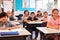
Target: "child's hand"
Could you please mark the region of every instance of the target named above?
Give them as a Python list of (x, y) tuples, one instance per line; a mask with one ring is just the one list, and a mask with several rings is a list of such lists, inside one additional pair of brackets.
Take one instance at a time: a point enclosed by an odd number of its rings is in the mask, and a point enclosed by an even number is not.
[(0, 30), (6, 30), (6, 28), (0, 27)]

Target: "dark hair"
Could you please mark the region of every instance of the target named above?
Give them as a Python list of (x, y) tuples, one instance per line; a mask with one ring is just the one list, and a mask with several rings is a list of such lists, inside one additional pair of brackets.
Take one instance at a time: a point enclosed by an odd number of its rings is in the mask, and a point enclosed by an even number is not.
[(47, 13), (48, 15), (48, 12), (46, 11), (44, 12), (43, 13), (43, 14)]
[(52, 15), (53, 17), (53, 12), (56, 11), (60, 12), (59, 11), (58, 9), (53, 9), (52, 11)]
[(12, 12), (14, 12), (14, 9), (12, 9)]
[(7, 13), (3, 12), (1, 13), (0, 14), (0, 18), (7, 16)]
[[(38, 13), (37, 16), (41, 16), (42, 18), (42, 13), (39, 15)], [(37, 13), (42, 12), (38, 10)]]
[(25, 15), (25, 11), (26, 13), (27, 11), (29, 16), (29, 11), (27, 10), (25, 10), (24, 13)]
[(52, 37), (56, 35), (47, 35), (46, 38), (48, 40), (54, 40), (54, 37)]
[(54, 9), (53, 8), (52, 13), (55, 11), (59, 11), (58, 12), (60, 11), (58, 9)]
[(42, 12), (38, 10), (37, 13), (40, 12)]
[(33, 12), (30, 13), (35, 15), (35, 13)]

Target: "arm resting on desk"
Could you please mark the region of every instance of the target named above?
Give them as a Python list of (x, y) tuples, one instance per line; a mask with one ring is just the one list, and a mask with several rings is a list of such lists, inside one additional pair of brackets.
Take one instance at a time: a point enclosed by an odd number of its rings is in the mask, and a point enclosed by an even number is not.
[(53, 26), (49, 23), (51, 22), (47, 22), (47, 27), (50, 28), (55, 29), (59, 29), (59, 28), (58, 24), (57, 26)]
[(11, 27), (4, 27), (6, 28), (0, 27), (0, 30), (7, 30), (16, 29), (20, 27), (18, 26), (15, 26)]
[(24, 22), (29, 22), (31, 20), (24, 20)]
[(20, 27), (16, 25), (16, 26), (6, 28), (9, 30), (9, 29), (12, 30), (10, 29), (15, 29), (20, 28)]

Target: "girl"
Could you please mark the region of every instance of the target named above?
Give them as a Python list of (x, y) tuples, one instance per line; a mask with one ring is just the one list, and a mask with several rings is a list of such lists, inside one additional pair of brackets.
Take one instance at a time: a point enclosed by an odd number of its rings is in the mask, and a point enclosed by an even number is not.
[(45, 11), (43, 14), (42, 20), (45, 22), (47, 22), (48, 18), (48, 13)]
[[(59, 17), (58, 13), (59, 15), (59, 10), (57, 9), (53, 9), (52, 12), (52, 16), (48, 18), (47, 28), (48, 27), (49, 28), (55, 29), (59, 29), (59, 24), (58, 26), (59, 22)], [(52, 28), (52, 26), (53, 26), (53, 27)]]
[(24, 20), (28, 18), (29, 16), (29, 12), (30, 11), (26, 10), (24, 11), (24, 15), (22, 19)]
[(42, 15), (41, 11), (37, 11), (37, 16), (38, 20), (41, 20), (42, 16)]
[[(59, 10), (57, 9), (53, 9), (52, 12), (52, 16), (48, 19), (47, 26), (49, 28), (55, 29), (58, 30), (59, 28), (59, 17), (58, 13), (59, 15)], [(56, 34), (55, 34), (53, 35), (52, 35), (54, 39), (54, 40), (58, 40), (58, 38)]]

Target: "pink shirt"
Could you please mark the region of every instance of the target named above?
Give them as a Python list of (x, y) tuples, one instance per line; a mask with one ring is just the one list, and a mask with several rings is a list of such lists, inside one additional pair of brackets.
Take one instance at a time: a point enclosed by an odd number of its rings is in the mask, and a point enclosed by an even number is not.
[(43, 21), (46, 21), (47, 23), (48, 17), (46, 18), (43, 17), (43, 19), (42, 17)]
[(58, 26), (60, 23), (60, 17), (58, 17), (55, 21), (52, 16), (48, 18), (48, 23), (49, 21), (51, 25), (54, 26)]
[(59, 25), (60, 23), (60, 15), (59, 17)]

